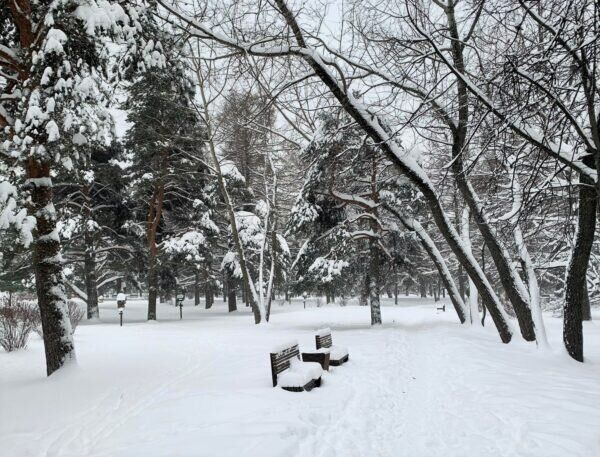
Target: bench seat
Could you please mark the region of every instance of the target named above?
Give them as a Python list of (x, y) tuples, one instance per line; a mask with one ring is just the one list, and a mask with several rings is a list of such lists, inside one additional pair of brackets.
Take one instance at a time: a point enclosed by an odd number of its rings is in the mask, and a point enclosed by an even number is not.
[(315, 338), (317, 350), (325, 349), (330, 351), (330, 357), (329, 364), (332, 366), (339, 366), (348, 361), (349, 359), (349, 354), (348, 349), (342, 346), (333, 346), (332, 341), (331, 331), (328, 327), (317, 331)]
[(297, 342), (292, 343), (280, 346), (274, 349), (270, 354), (273, 386), (279, 385), (282, 389), (295, 392), (308, 391), (315, 387), (320, 387), (323, 370), (320, 364), (316, 362), (302, 362), (298, 359), (300, 355)]

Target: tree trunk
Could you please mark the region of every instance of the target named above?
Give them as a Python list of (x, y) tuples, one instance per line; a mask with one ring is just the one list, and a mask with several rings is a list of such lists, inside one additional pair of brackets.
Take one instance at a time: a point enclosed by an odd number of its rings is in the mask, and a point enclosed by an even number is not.
[[(596, 219), (596, 214), (598, 203), (598, 195), (592, 180), (581, 173), (580, 176), (578, 220), (575, 241), (567, 271), (565, 290), (565, 296), (563, 330), (563, 340), (568, 353), (572, 358), (583, 363), (583, 335), (582, 320), (583, 316), (582, 309), (586, 298), (584, 292), (587, 288), (586, 275), (595, 233)], [(586, 156), (583, 163), (590, 164), (589, 160)]]
[[(254, 284), (250, 275), (249, 268), (246, 261), (244, 248), (239, 235), (235, 213), (226, 185), (220, 165), (213, 139), (212, 125), (210, 121), (209, 103), (203, 88), (203, 84), (199, 84), (199, 88), (204, 110), (209, 149), (214, 166), (217, 171), (217, 179), (220, 191), (228, 213), (233, 241), (237, 251), (242, 277), (243, 287), (248, 287), (250, 293), (247, 298), (252, 310), (255, 324), (259, 324), (263, 319), (265, 313), (263, 308), (258, 302), (258, 298)], [(203, 78), (200, 70), (198, 70), (199, 81), (202, 82)]]
[[(428, 204), (433, 219), (459, 261), (465, 268), (477, 287), (493, 319), (501, 339), (505, 343), (511, 342), (512, 332), (502, 306), (488, 281), (472, 257), (466, 254), (456, 232), (450, 223), (439, 199), (438, 194), (429, 180), (420, 168), (402, 158), (405, 154), (394, 142), (389, 140), (389, 136), (378, 117), (369, 113), (368, 108), (361, 104), (357, 99), (345, 92), (343, 88), (334, 77), (332, 72), (324, 66), (323, 62), (315, 58), (309, 53), (303, 53), (302, 57), (336, 98), (344, 109), (357, 123), (380, 147), (383, 152), (397, 168), (401, 172), (420, 190)], [(276, 0), (277, 5), (295, 37), (298, 44), (301, 48), (308, 48), (302, 32), (284, 0)]]
[(194, 286), (194, 304), (195, 306), (199, 306), (200, 302), (200, 272), (198, 269), (195, 273)]
[(367, 306), (369, 297), (370, 277), (369, 273), (366, 273), (364, 279), (359, 299), (359, 305), (362, 306)]
[[(513, 307), (523, 338), (528, 341), (535, 341), (534, 325), (525, 287), (517, 273), (513, 267), (504, 247), (494, 231), (489, 224), (484, 211), (464, 169), (464, 159), (468, 146), (469, 110), (469, 99), (468, 90), (465, 83), (459, 78), (457, 82), (458, 116), (458, 124), (451, 129), (452, 137), (452, 170), (458, 187), (470, 210), (480, 232), (485, 241), (497, 270), (504, 290)], [(461, 41), (455, 17), (454, 2), (450, 1), (445, 10), (448, 21), (448, 29), (452, 39), (451, 44), (453, 61), (457, 71), (464, 74), (465, 70), (463, 52), (464, 46)]]
[(372, 239), (370, 241), (370, 255), (369, 276), (370, 280), (369, 285), (369, 294), (371, 317), (371, 325), (378, 325), (382, 324), (380, 301), (380, 287), (381, 283), (380, 272), (380, 257), (378, 245), (376, 240)]
[(589, 297), (589, 295), (587, 287), (584, 287), (582, 293), (583, 300), (582, 301), (582, 320), (585, 321), (590, 321), (592, 320), (591, 311), (591, 307)]
[(157, 309), (158, 287), (158, 268), (157, 261), (156, 257), (150, 255), (149, 259), (148, 280), (148, 313), (147, 320), (156, 320), (157, 315), (156, 311)]
[(397, 305), (398, 305), (398, 285), (397, 280), (394, 285), (394, 304)]
[(86, 245), (84, 262), (87, 303), (87, 319), (99, 318), (98, 292), (97, 287), (96, 264), (95, 250), (93, 244), (93, 240), (89, 240), (86, 235)]
[[(95, 240), (93, 229), (87, 223), (84, 234), (85, 245), (84, 262), (84, 272), (86, 291), (87, 319), (99, 318), (98, 293), (97, 286), (96, 263)], [(90, 197), (90, 185), (82, 185), (82, 193), (84, 197), (84, 213), (89, 222), (93, 221), (93, 213), (92, 209), (93, 203)]]
[(420, 297), (423, 298), (427, 298), (427, 287), (425, 281), (425, 279), (422, 275), (419, 279)]
[(31, 186), (31, 203), (29, 209), (30, 214), (36, 218), (36, 228), (34, 232), (33, 249), (33, 266), (35, 274), (36, 290), (41, 320), (46, 361), (47, 375), (49, 376), (70, 361), (75, 359), (75, 351), (63, 283), (61, 253), (61, 245), (56, 230), (56, 215), (53, 203), (53, 191), (50, 173), (50, 166), (30, 158), (27, 164), (27, 177)]
[(204, 289), (205, 295), (205, 309), (211, 309), (213, 305), (214, 301), (214, 298), (212, 290), (212, 286), (210, 284), (206, 284)]
[(237, 293), (236, 280), (228, 269), (227, 275), (228, 289), (228, 311), (231, 312), (237, 311)]

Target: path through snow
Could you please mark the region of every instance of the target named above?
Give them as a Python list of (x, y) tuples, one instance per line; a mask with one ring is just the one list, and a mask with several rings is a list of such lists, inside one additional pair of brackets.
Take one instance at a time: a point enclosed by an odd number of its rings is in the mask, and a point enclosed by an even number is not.
[[(559, 349), (543, 353), (524, 341), (502, 346), (491, 328), (475, 329), (458, 325), (452, 313), (436, 313), (433, 303), (407, 298), (401, 306), (386, 305), (383, 310), (384, 326), (370, 328), (368, 308), (355, 306), (302, 309), (300, 303), (275, 308), (271, 325), (254, 327), (247, 309), (230, 316), (218, 304), (210, 312), (191, 306), (184, 307), (184, 321), (178, 321), (178, 310), (162, 304), (157, 323), (145, 323), (143, 302), (128, 303), (124, 327), (119, 329), (112, 302), (103, 305), (101, 322), (77, 329), (78, 366), (45, 380), (41, 342), (33, 339), (29, 351), (0, 355), (0, 446), (2, 457), (119, 457), (224, 456), (455, 457), (506, 456), (531, 457), (598, 457), (600, 446), (600, 325), (586, 323), (586, 343), (590, 362), (582, 365), (572, 361)], [(332, 327), (334, 342), (350, 347), (350, 362), (325, 374), (322, 388), (296, 395), (270, 387), (268, 352), (271, 346), (296, 337), (303, 347), (314, 347), (314, 330), (324, 326)], [(560, 321), (547, 317), (553, 346), (560, 349)]]

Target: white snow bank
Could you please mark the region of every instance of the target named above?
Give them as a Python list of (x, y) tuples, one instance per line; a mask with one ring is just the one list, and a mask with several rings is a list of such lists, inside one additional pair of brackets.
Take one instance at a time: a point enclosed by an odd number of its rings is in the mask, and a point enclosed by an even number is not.
[[(210, 310), (187, 305), (183, 321), (179, 321), (179, 310), (166, 304), (158, 306), (158, 322), (146, 323), (147, 302), (129, 297), (124, 326), (119, 328), (114, 299), (100, 305), (101, 323), (82, 323), (75, 334), (79, 365), (45, 378), (43, 345), (37, 336), (32, 337), (28, 350), (8, 354), (0, 350), (0, 447), (2, 456), (121, 457), (202, 457), (256, 455), (263, 457), (311, 457), (327, 455), (366, 457), (595, 457), (600, 455), (600, 324), (600, 313), (595, 309), (594, 321), (585, 323), (586, 364), (575, 363), (561, 349), (561, 320), (546, 316), (549, 338), (554, 350), (540, 353), (535, 346), (516, 340), (507, 346), (500, 343), (491, 323), (480, 329), (460, 326), (451, 312), (436, 314), (434, 301), (400, 297), (399, 307), (383, 299), (382, 314), (384, 326), (370, 327), (370, 308), (351, 305), (317, 307), (310, 298), (306, 311), (300, 298), (291, 305), (274, 306), (269, 326), (254, 326), (249, 307), (230, 314), (219, 299)], [(325, 384), (304, 396), (272, 387), (268, 350), (283, 341), (296, 337), (302, 347), (314, 347), (314, 329), (325, 325), (335, 328), (335, 339), (353, 348), (352, 362), (328, 372)]]

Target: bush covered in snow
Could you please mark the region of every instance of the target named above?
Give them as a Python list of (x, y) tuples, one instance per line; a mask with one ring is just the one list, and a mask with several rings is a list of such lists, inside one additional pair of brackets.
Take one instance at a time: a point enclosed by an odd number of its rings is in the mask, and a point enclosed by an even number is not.
[(39, 312), (29, 304), (25, 302), (17, 302), (9, 306), (3, 303), (0, 307), (0, 344), (8, 353), (18, 349), (26, 348), (30, 333), (36, 328)]
[[(77, 302), (72, 300), (67, 300), (68, 311), (68, 315), (71, 323), (72, 334), (74, 334), (76, 329), (78, 325), (85, 316), (85, 311)], [(43, 332), (41, 322), (41, 317), (38, 309), (35, 306), (35, 310), (36, 324), (34, 330), (40, 337), (43, 337)]]

